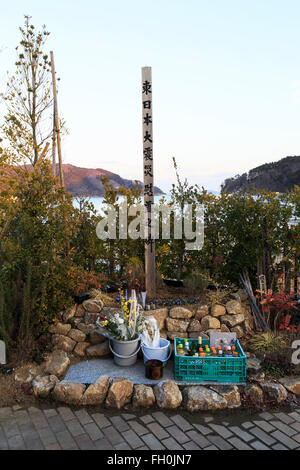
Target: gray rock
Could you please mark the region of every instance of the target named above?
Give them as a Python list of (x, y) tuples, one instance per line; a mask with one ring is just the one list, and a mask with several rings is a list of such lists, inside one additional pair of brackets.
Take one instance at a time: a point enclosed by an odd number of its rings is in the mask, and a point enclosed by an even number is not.
[(218, 317), (222, 316), (226, 314), (226, 308), (222, 305), (217, 304), (213, 304), (211, 308), (211, 315), (214, 317)]
[(50, 327), (48, 329), (49, 332), (53, 334), (64, 335), (68, 335), (68, 334), (71, 329), (71, 325), (69, 324), (64, 324), (59, 322), (56, 324), (50, 325)]
[(208, 315), (208, 316), (203, 317), (201, 321), (201, 325), (203, 329), (204, 330), (215, 329), (219, 329), (221, 325), (219, 320), (216, 318)]
[(108, 391), (110, 380), (111, 379), (107, 376), (100, 376), (95, 383), (91, 384), (86, 390), (83, 396), (82, 400), (82, 404), (85, 405), (101, 405), (105, 400)]
[(84, 357), (86, 353), (86, 349), (90, 346), (90, 343), (88, 342), (78, 342), (75, 347), (73, 353), (80, 357)]
[(67, 370), (70, 364), (70, 360), (66, 352), (57, 350), (50, 354), (45, 363), (45, 372), (52, 375), (59, 377), (63, 376)]
[(109, 346), (109, 342), (107, 339), (106, 341), (100, 344), (93, 345), (88, 347), (86, 350), (86, 355), (89, 357), (102, 357), (108, 355), (110, 352)]
[(244, 389), (245, 396), (249, 398), (254, 403), (262, 403), (263, 401), (263, 392), (261, 388), (257, 385), (253, 384), (247, 384)]
[(227, 312), (229, 315), (233, 315), (242, 314), (243, 312), (243, 310), (241, 302), (236, 300), (232, 300), (226, 303), (226, 308)]
[(133, 384), (130, 380), (121, 378), (115, 378), (113, 381), (108, 393), (106, 400), (106, 406), (110, 408), (115, 408), (119, 409), (128, 403), (130, 403), (133, 390)]
[(189, 325), (189, 322), (187, 321), (170, 318), (167, 318), (166, 320), (167, 330), (171, 332), (174, 331), (182, 332), (186, 332)]
[(215, 385), (210, 387), (211, 389), (224, 397), (227, 402), (228, 409), (229, 408), (237, 408), (241, 406), (241, 399), (238, 387), (234, 385)]
[(86, 336), (81, 330), (75, 329), (71, 329), (68, 334), (69, 337), (76, 342), (84, 342), (86, 338)]
[(85, 310), (85, 311), (95, 313), (100, 313), (102, 310), (104, 306), (104, 305), (103, 301), (99, 299), (99, 300), (90, 299), (85, 301), (84, 301), (82, 305)]
[(59, 380), (56, 376), (52, 375), (48, 375), (46, 376), (36, 376), (32, 383), (33, 391), (33, 392), (35, 396), (40, 398), (44, 398), (48, 397), (51, 392), (59, 381)]
[(62, 314), (62, 318), (65, 323), (69, 322), (70, 319), (74, 317), (77, 307), (76, 303), (75, 305), (69, 308)]
[(228, 326), (230, 329), (242, 323), (245, 319), (244, 315), (242, 314), (236, 314), (234, 315), (225, 315), (221, 317), (220, 318), (222, 323)]
[(290, 392), (293, 393), (298, 396), (300, 395), (300, 377), (284, 377), (280, 379), (279, 378), (279, 382)]
[(52, 337), (52, 342), (53, 346), (57, 349), (62, 350), (66, 352), (72, 352), (76, 344), (77, 343), (67, 336), (54, 334)]
[(167, 380), (158, 383), (154, 388), (154, 393), (156, 400), (157, 404), (159, 408), (172, 409), (178, 408), (181, 404), (182, 400), (182, 395), (179, 388), (175, 382), (171, 380)]
[(261, 361), (255, 357), (251, 357), (247, 359), (247, 372), (251, 373), (255, 373), (260, 371), (261, 369)]
[(153, 406), (155, 403), (155, 395), (154, 395), (152, 387), (141, 384), (139, 384), (134, 386), (133, 400), (133, 407), (136, 408), (140, 407), (145, 408)]
[(79, 405), (81, 402), (83, 394), (85, 390), (85, 385), (78, 383), (74, 383), (66, 381), (61, 381), (55, 385), (52, 396), (55, 400), (72, 405)]
[(169, 316), (174, 319), (189, 319), (193, 317), (194, 315), (194, 313), (188, 309), (183, 307), (178, 306), (170, 309)]
[(271, 401), (273, 401), (277, 403), (281, 403), (281, 402), (286, 400), (288, 394), (286, 390), (283, 386), (283, 385), (275, 383), (261, 383), (260, 385), (263, 391), (268, 397)]
[(198, 320), (194, 318), (190, 321), (190, 323), (188, 327), (188, 332), (198, 332), (202, 331), (203, 328), (202, 327), (199, 320)]
[(213, 411), (227, 408), (227, 402), (225, 398), (221, 395), (214, 391), (208, 388), (201, 386), (192, 386), (190, 387), (186, 387), (183, 392), (184, 405), (187, 410), (191, 412), (200, 411)]
[(201, 321), (201, 319), (209, 314), (209, 309), (208, 305), (202, 305), (201, 307), (200, 305), (195, 314), (195, 318), (200, 321)]

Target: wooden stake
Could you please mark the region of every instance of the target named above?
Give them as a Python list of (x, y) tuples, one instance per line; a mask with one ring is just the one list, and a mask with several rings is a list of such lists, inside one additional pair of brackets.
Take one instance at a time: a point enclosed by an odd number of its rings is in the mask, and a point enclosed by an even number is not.
[(56, 133), (57, 149), (58, 153), (59, 173), (59, 178), (61, 186), (64, 186), (64, 181), (62, 165), (61, 141), (58, 113), (57, 99), (57, 95), (56, 82), (55, 73), (54, 56), (53, 51), (50, 52), (51, 60), (52, 81), (53, 89), (54, 112), (54, 117)]
[(154, 189), (153, 166), (153, 129), (152, 125), (153, 121), (152, 116), (152, 72), (151, 67), (142, 67), (142, 101), (143, 135), (143, 161), (144, 183), (144, 203), (147, 215), (145, 222), (145, 266), (146, 288), (147, 296), (151, 298), (155, 297), (156, 285), (155, 252), (155, 241), (151, 234), (151, 229), (154, 223), (153, 216), (151, 209), (154, 202)]

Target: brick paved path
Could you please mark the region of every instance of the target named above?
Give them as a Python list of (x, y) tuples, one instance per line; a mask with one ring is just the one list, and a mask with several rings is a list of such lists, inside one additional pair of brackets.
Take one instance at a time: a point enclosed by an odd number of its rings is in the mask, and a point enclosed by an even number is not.
[(270, 449), (279, 450), (289, 450), (300, 449), (300, 408), (290, 412), (266, 412), (255, 415), (245, 416), (237, 422), (237, 416), (233, 413), (223, 421), (218, 414), (214, 417), (207, 414), (189, 415), (181, 416), (178, 412), (146, 411), (142, 414), (115, 413), (103, 411), (99, 412), (84, 409), (74, 410), (68, 407), (49, 407), (45, 409), (32, 408), (26, 409), (16, 406), (12, 408), (0, 408), (0, 450), (10, 449), (15, 450), (27, 449), (34, 450), (46, 449), (51, 450), (63, 449), (68, 450), (80, 449), (117, 450), (139, 450), (146, 449), (159, 450), (163, 449), (174, 450), (191, 450), (195, 449), (214, 450), (240, 449), (251, 450), (255, 449), (262, 450)]

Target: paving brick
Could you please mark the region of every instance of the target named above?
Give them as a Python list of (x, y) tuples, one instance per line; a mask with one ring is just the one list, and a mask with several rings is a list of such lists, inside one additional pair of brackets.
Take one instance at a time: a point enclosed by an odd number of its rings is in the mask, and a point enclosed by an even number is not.
[(254, 439), (254, 436), (253, 436), (247, 432), (236, 426), (233, 426), (229, 428), (229, 429), (240, 438), (244, 440), (246, 442), (248, 442)]
[(192, 429), (193, 427), (185, 418), (180, 415), (176, 415), (172, 417), (171, 418), (171, 419), (176, 425), (178, 427), (184, 432), (185, 432)]
[(38, 411), (31, 414), (31, 420), (34, 425), (37, 429), (45, 428), (48, 427), (48, 422), (46, 418), (43, 413), (39, 410)]
[(272, 421), (272, 424), (278, 429), (288, 436), (291, 437), (297, 433), (297, 431), (289, 426), (285, 424), (281, 421)]
[(162, 412), (155, 412), (151, 414), (157, 422), (162, 426), (165, 427), (173, 425), (173, 422)]
[(45, 450), (50, 451), (54, 451), (61, 450), (61, 449), (60, 445), (56, 442), (57, 443), (50, 444), (45, 446)]
[(118, 450), (131, 450), (131, 448), (128, 443), (124, 441), (124, 442), (121, 443), (114, 446), (115, 449)]
[(75, 410), (75, 414), (78, 419), (82, 425), (87, 424), (93, 422), (93, 420), (90, 415), (89, 415), (85, 409), (81, 409), (76, 411)]
[(136, 417), (135, 415), (126, 413), (123, 413), (122, 416), (126, 421), (128, 420), (135, 419)]
[(57, 410), (64, 421), (69, 421), (75, 419), (75, 415), (73, 413), (70, 408), (64, 407), (58, 407)]
[(153, 416), (149, 415), (144, 415), (146, 416), (140, 417), (141, 422), (142, 420), (144, 424), (147, 424), (154, 421), (154, 420)]
[(300, 422), (300, 414), (295, 411), (294, 412), (287, 414), (292, 418), (293, 418), (294, 421), (296, 421)]
[(67, 428), (65, 423), (62, 418), (58, 415), (53, 415), (48, 418), (48, 422), (50, 427), (54, 433), (65, 431)]
[(207, 427), (204, 426), (196, 423), (194, 423), (193, 426), (203, 435), (211, 434), (213, 431)]
[(94, 442), (95, 447), (99, 450), (112, 450), (113, 448), (113, 447), (109, 441), (105, 438), (99, 440)]
[(112, 445), (120, 444), (124, 440), (117, 430), (112, 426), (108, 426), (110, 427), (106, 427), (102, 430), (106, 438), (110, 441)]
[(136, 421), (130, 421), (129, 424), (134, 431), (139, 435), (141, 435), (149, 433), (149, 430)]
[(105, 414), (96, 413), (91, 415), (94, 420), (99, 427), (101, 429), (106, 427), (111, 426), (111, 424), (108, 419), (103, 415)]
[(161, 450), (165, 449), (165, 448), (162, 443), (157, 440), (157, 439), (153, 434), (149, 433), (149, 434), (141, 436), (142, 438), (142, 439), (149, 448), (149, 449), (154, 450)]
[(97, 425), (93, 422), (85, 425), (84, 426), (85, 431), (93, 441), (95, 441), (103, 438), (104, 436), (102, 432)]
[(227, 441), (226, 441), (220, 436), (218, 436), (208, 435), (207, 438), (210, 442), (216, 446), (221, 450), (229, 450), (233, 448), (231, 444)]
[(130, 446), (134, 449), (136, 449), (142, 446), (143, 446), (143, 442), (136, 433), (132, 430), (128, 430), (128, 431), (123, 432), (123, 436)]
[(288, 450), (288, 448), (283, 445), (279, 443), (273, 446), (272, 447), (273, 450)]
[(20, 434), (20, 431), (18, 426), (15, 421), (15, 420), (4, 421), (2, 424), (3, 429), (7, 438), (9, 438)]
[(31, 418), (26, 410), (19, 410), (14, 413), (14, 418), (17, 424), (19, 425), (23, 424), (27, 424), (27, 423), (31, 422)]
[(187, 435), (175, 426), (172, 426), (168, 428), (168, 430), (169, 434), (181, 444), (187, 443), (190, 439)]
[(56, 443), (57, 441), (55, 436), (51, 429), (49, 427), (47, 428), (38, 429), (38, 433), (42, 442), (44, 446), (47, 445)]
[(287, 436), (285, 434), (278, 430), (271, 433), (272, 436), (278, 441), (289, 448), (289, 449), (293, 450), (297, 448), (299, 444), (294, 440)]
[(201, 450), (201, 449), (194, 441), (190, 441), (184, 444), (183, 445), (184, 449), (189, 450)]
[(291, 427), (297, 431), (299, 434), (300, 432), (300, 422), (295, 422), (291, 424), (290, 423), (290, 427)]
[(225, 426), (213, 424), (209, 424), (210, 427), (218, 434), (225, 439), (226, 439), (232, 436), (232, 432), (228, 430)]
[(4, 432), (1, 426), (0, 427), (0, 450), (4, 450), (8, 448), (8, 442)]
[(80, 450), (96, 450), (96, 448), (94, 444), (87, 434), (82, 434), (84, 435), (77, 436), (76, 435), (75, 440)]
[(148, 450), (150, 449), (146, 446), (143, 446), (137, 449), (135, 449), (139, 451), (142, 450)]
[(57, 411), (55, 410), (57, 409), (52, 408), (50, 409), (44, 409), (43, 412), (46, 418), (48, 419), (58, 415)]
[(257, 427), (255, 427), (250, 430), (250, 432), (256, 437), (267, 445), (271, 445), (275, 443), (275, 441), (271, 436), (266, 433), (261, 429)]
[(73, 437), (80, 436), (78, 435), (84, 434), (84, 429), (81, 425), (77, 419), (74, 419), (70, 421), (66, 421), (66, 425)]
[(13, 417), (13, 410), (9, 407), (2, 407), (4, 408), (0, 408), (0, 420), (3, 421), (11, 417)]
[(75, 441), (72, 436), (68, 430), (63, 431), (59, 432), (56, 435), (57, 440), (59, 444), (63, 450), (73, 450), (78, 449), (78, 447)]
[(202, 448), (209, 446), (210, 444), (206, 437), (205, 437), (199, 433), (193, 430), (187, 432), (187, 436), (192, 440), (198, 445)]
[(159, 439), (164, 439), (170, 437), (168, 433), (164, 430), (162, 426), (161, 426), (157, 423), (149, 423), (147, 426), (152, 433)]
[(268, 447), (261, 442), (259, 441), (255, 441), (251, 443), (251, 446), (256, 450), (269, 450), (269, 447)]
[(264, 420), (267, 420), (268, 421), (275, 418), (274, 417), (274, 416), (268, 412), (264, 412), (258, 415)]
[(229, 439), (229, 441), (233, 446), (234, 447), (239, 450), (251, 450), (251, 447), (247, 445), (247, 444), (236, 437), (233, 437)]
[(26, 450), (26, 447), (23, 439), (21, 435), (16, 435), (14, 436), (9, 438), (8, 441), (8, 446), (10, 450)]
[(286, 413), (280, 412), (276, 413), (273, 413), (274, 416), (281, 421), (286, 424), (291, 424), (294, 420), (289, 416)]
[(203, 449), (203, 450), (208, 451), (217, 451), (219, 450), (218, 447), (217, 447), (213, 445), (212, 445), (208, 447)]
[(266, 432), (270, 432), (276, 429), (271, 425), (270, 422), (264, 421), (254, 421), (254, 424)]
[(110, 417), (110, 420), (114, 426), (118, 429), (118, 431), (122, 432), (130, 429), (128, 425), (122, 418), (123, 417), (117, 416), (113, 416), (115, 417)]
[(178, 442), (176, 442), (171, 436), (170, 438), (163, 440), (162, 443), (166, 448), (166, 449), (171, 450), (183, 450), (183, 449)]
[(245, 422), (244, 424), (243, 422), (241, 426), (245, 429), (251, 429), (249, 428), (254, 427), (254, 424), (251, 422)]

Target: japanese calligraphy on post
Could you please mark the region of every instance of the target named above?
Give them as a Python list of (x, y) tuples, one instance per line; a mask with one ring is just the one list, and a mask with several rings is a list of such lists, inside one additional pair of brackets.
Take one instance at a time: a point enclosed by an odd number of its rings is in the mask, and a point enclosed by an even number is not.
[(144, 204), (146, 209), (145, 238), (145, 256), (146, 278), (146, 289), (148, 295), (153, 295), (155, 291), (155, 245), (154, 238), (151, 237), (151, 229), (153, 225), (152, 218), (152, 213), (151, 209), (154, 202), (153, 157), (153, 129), (152, 86), (152, 72), (151, 67), (142, 67), (142, 111), (143, 133), (143, 169), (144, 191)]

